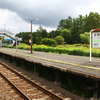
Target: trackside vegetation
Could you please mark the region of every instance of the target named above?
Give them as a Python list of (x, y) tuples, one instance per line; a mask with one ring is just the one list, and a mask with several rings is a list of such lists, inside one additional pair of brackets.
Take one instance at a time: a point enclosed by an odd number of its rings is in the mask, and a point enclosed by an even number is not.
[[(46, 52), (56, 53), (61, 54), (76, 55), (83, 56), (89, 56), (90, 50), (89, 52), (90, 48), (89, 50), (89, 45), (87, 44), (79, 44), (69, 45), (67, 44), (63, 45), (59, 45), (55, 47), (44, 45), (38, 45), (34, 44), (33, 46), (33, 50), (35, 51)], [(92, 56), (95, 57), (99, 57), (100, 59), (100, 49), (98, 48), (92, 48)], [(19, 45), (21, 46), (17, 46), (18, 49), (30, 50), (31, 49), (30, 45), (22, 43)], [(12, 48), (16, 48), (12, 46), (10, 46), (12, 45), (8, 45), (5, 47)]]

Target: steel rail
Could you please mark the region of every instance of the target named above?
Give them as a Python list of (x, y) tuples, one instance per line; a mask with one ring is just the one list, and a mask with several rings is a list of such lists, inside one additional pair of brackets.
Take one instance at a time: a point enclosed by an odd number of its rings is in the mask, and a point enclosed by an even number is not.
[(0, 72), (0, 74), (4, 79), (8, 81), (8, 84), (9, 82), (12, 87), (13, 85), (13, 89), (14, 87), (17, 91), (18, 92), (20, 93), (25, 100), (31, 100), (28, 96), (23, 93), (18, 87), (17, 89), (17, 86), (12, 83), (7, 77)]
[(61, 97), (50, 91), (44, 88), (32, 81), (26, 77), (22, 75), (16, 71), (11, 68), (7, 65), (0, 61), (0, 64), (4, 66), (8, 69), (15, 73), (27, 81), (32, 85), (39, 89), (40, 90), (47, 94), (51, 97), (55, 98), (57, 100), (61, 100), (65, 99)]

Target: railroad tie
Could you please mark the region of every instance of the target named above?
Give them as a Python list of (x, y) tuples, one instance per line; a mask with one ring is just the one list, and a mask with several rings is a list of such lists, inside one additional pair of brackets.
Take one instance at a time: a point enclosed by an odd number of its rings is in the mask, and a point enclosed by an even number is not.
[(45, 96), (45, 97), (37, 99), (31, 99), (34, 100), (47, 100), (51, 97), (47, 96)]
[(34, 91), (38, 89), (35, 88), (33, 89), (22, 90), (23, 92), (30, 91)]
[(71, 98), (66, 98), (63, 100), (71, 100)]
[(44, 93), (40, 91), (39, 92), (32, 94), (27, 94), (28, 96), (32, 95), (30, 96), (40, 95)]

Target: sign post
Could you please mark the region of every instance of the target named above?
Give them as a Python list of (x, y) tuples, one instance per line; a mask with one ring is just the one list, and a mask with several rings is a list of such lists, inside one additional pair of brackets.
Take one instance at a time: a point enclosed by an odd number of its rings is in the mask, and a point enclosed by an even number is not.
[[(99, 33), (100, 29), (93, 29), (90, 31), (90, 62), (92, 62), (92, 58), (91, 57), (92, 57), (92, 52), (91, 52), (91, 44), (92, 46), (97, 48), (97, 47), (100, 47), (100, 32)], [(93, 40), (91, 41), (91, 39)], [(91, 43), (91, 42), (93, 42)], [(92, 35), (91, 34), (92, 34)]]
[(17, 45), (18, 37), (16, 37), (16, 53), (17, 51)]
[(0, 40), (0, 48), (2, 48), (2, 40)]

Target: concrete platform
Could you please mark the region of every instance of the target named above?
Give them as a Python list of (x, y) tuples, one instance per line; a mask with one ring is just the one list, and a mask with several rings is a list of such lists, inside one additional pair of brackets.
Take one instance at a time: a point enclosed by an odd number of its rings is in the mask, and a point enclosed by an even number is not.
[(39, 52), (33, 51), (33, 54), (29, 53), (31, 52), (27, 50), (19, 50), (19, 48), (16, 52), (16, 49), (2, 48), (0, 48), (0, 53), (2, 53), (16, 57), (24, 59), (28, 61), (29, 61), (43, 65), (49, 67), (56, 69), (58, 69), (62, 71), (69, 72), (76, 74), (77, 74), (87, 77), (96, 79), (100, 80), (100, 58), (92, 58), (92, 62), (90, 64), (89, 59), (89, 57), (77, 56), (67, 55), (63, 54), (59, 54), (49, 53)]

